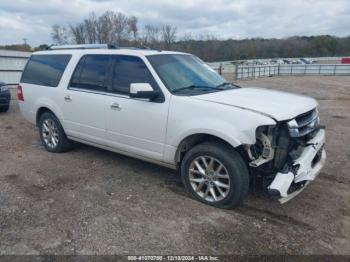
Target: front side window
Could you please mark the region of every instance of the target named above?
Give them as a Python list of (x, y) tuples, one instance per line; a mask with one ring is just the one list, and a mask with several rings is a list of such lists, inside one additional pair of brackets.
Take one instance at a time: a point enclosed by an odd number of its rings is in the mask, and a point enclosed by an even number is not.
[(27, 64), (24, 71), (20, 82), (25, 83), (53, 87), (57, 87), (60, 81), (66, 67), (72, 55), (66, 55), (56, 54), (54, 55), (32, 55)]
[(121, 55), (113, 56), (114, 62), (112, 82), (112, 88), (111, 92), (116, 93), (125, 94), (129, 94), (130, 86), (131, 83), (149, 83), (154, 89), (158, 89), (155, 81), (153, 77), (145, 64), (141, 58), (135, 56)]
[(234, 87), (232, 84), (228, 83), (217, 73), (197, 57), (191, 55), (181, 54), (161, 54), (157, 55), (151, 55), (147, 57), (151, 64), (166, 86), (172, 93), (181, 94), (197, 94), (205, 92), (211, 92), (229, 89)]
[(89, 90), (100, 91), (106, 91), (106, 77), (110, 60), (110, 56), (106, 55), (86, 55), (81, 59), (76, 68), (72, 77), (70, 85), (72, 87), (80, 88)]

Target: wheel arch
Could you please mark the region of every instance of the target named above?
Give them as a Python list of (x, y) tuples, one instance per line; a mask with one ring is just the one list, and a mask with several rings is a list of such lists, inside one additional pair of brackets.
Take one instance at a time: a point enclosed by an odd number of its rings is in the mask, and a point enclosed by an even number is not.
[(40, 118), (45, 112), (49, 112), (52, 113), (57, 119), (57, 115), (48, 107), (46, 106), (42, 106), (40, 107), (39, 107), (36, 113), (36, 119), (35, 117), (36, 122), (35, 122), (37, 126), (38, 126)]
[(182, 140), (177, 148), (175, 155), (175, 164), (178, 165), (180, 164), (186, 152), (195, 146), (201, 143), (206, 142), (213, 142), (221, 144), (229, 147), (237, 151), (241, 156), (245, 158), (243, 147), (243, 145), (235, 141), (235, 143), (229, 142), (228, 140), (213, 134), (207, 133), (195, 133), (197, 134), (193, 134), (189, 135), (182, 139)]
[(56, 101), (49, 96), (47, 97), (40, 97), (35, 103), (36, 114), (35, 115), (35, 123), (38, 124), (38, 122), (42, 113), (45, 111), (50, 111), (60, 122), (62, 125), (63, 113), (59, 105)]

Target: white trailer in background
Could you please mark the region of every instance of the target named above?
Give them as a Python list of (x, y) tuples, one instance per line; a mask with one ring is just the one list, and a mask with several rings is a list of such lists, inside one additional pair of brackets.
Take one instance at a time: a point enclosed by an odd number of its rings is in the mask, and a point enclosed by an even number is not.
[(27, 52), (7, 50), (0, 50), (0, 81), (4, 82), (9, 85), (15, 85), (19, 83), (22, 72), (25, 66), (27, 61), (31, 54), (31, 52)]

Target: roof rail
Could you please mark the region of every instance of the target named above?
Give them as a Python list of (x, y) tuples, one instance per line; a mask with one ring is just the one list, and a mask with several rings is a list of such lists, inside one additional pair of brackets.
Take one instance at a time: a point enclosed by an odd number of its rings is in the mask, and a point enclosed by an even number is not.
[(47, 49), (52, 50), (59, 50), (76, 49), (115, 49), (117, 48), (113, 45), (105, 44), (78, 44), (76, 45), (57, 45), (51, 46)]
[(152, 50), (150, 47), (146, 46), (120, 46), (117, 48), (121, 49), (125, 49), (138, 50)]

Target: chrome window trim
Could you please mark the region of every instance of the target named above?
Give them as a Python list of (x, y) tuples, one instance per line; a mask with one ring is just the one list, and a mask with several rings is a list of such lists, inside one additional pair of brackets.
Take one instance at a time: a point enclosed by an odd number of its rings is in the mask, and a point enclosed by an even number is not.
[[(164, 95), (164, 91), (162, 87), (161, 89), (160, 83), (164, 85), (160, 79), (159, 82), (156, 76), (159, 78), (159, 77), (146, 57), (146, 56), (133, 55), (121, 54), (103, 54), (105, 53), (99, 54), (91, 54), (87, 53), (89, 54), (83, 54), (79, 56), (70, 75), (68, 84), (65, 90), (69, 90), (81, 92), (91, 93), (103, 95), (116, 97), (130, 99), (150, 102), (154, 103), (158, 103), (160, 104), (165, 102), (166, 100), (166, 96)], [(142, 60), (145, 65), (149, 71), (155, 82), (158, 86), (158, 90), (163, 99), (160, 101), (151, 101), (148, 99), (136, 98), (132, 98), (128, 95), (125, 95), (117, 93), (107, 92), (95, 91), (93, 90), (70, 86), (72, 79), (80, 61), (90, 55), (107, 55), (111, 57), (116, 56), (129, 56), (136, 57)]]
[(116, 94), (108, 92), (94, 91), (87, 89), (72, 87), (69, 86), (67, 89), (73, 91), (88, 93), (96, 94), (101, 95), (109, 96), (113, 97), (117, 97), (126, 99), (139, 100), (143, 101), (152, 102), (147, 99), (131, 98), (130, 96), (126, 95)]

